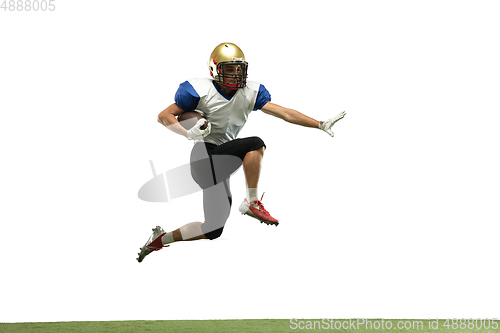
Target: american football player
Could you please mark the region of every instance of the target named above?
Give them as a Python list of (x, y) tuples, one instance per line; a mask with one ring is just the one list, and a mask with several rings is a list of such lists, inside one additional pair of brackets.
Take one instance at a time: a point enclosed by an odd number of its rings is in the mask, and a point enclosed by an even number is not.
[[(141, 250), (137, 259), (140, 263), (151, 252), (159, 250), (173, 242), (206, 239), (212, 240), (220, 237), (230, 212), (232, 197), (229, 185), (229, 178), (238, 166), (243, 165), (247, 188), (246, 196), (239, 206), (239, 211), (268, 225), (278, 225), (279, 221), (267, 211), (258, 196), (258, 185), (262, 161), (266, 147), (264, 141), (260, 137), (237, 138), (238, 134), (245, 124), (252, 112), (260, 110), (266, 114), (282, 119), (290, 123), (322, 130), (333, 137), (332, 126), (345, 116), (345, 111), (326, 121), (318, 121), (295, 110), (271, 103), (271, 95), (263, 84), (247, 80), (248, 64), (241, 49), (233, 43), (222, 43), (216, 47), (210, 55), (208, 66), (211, 78), (194, 79), (181, 83), (175, 95), (175, 102), (159, 114), (158, 121), (172, 131), (195, 142), (191, 154), (191, 175), (203, 190), (203, 204), (205, 216), (204, 222), (192, 222), (170, 232), (166, 232), (159, 226), (153, 229), (153, 233)], [(177, 117), (188, 111), (197, 111), (204, 116), (189, 131), (179, 124)], [(225, 163), (224, 156), (234, 158), (241, 163)], [(200, 128), (205, 125), (205, 129)]]

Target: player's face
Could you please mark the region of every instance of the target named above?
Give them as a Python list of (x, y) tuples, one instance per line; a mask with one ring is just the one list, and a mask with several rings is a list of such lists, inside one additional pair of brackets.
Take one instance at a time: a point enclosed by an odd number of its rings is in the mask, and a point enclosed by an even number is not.
[[(243, 75), (243, 69), (241, 65), (233, 64), (227, 64), (222, 66), (223, 74), (238, 75)], [(238, 83), (237, 81), (237, 77), (226, 77), (226, 82), (230, 84), (234, 84)]]

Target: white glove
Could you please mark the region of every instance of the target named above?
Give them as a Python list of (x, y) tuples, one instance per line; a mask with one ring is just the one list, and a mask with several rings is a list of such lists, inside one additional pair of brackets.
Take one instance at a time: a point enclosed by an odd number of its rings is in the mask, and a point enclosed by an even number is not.
[(326, 121), (321, 121), (319, 125), (319, 128), (327, 133), (332, 137), (334, 136), (334, 134), (331, 129), (332, 126), (338, 121), (342, 119), (345, 115), (346, 114), (344, 110), (343, 112), (342, 112), (336, 116)]
[[(187, 132), (187, 138), (190, 140), (201, 140), (205, 137), (210, 134), (211, 130), (211, 124), (205, 119), (203, 118), (198, 120), (196, 124), (189, 130)], [(208, 124), (206, 128), (202, 130), (202, 129), (199, 128), (205, 125), (205, 121)]]

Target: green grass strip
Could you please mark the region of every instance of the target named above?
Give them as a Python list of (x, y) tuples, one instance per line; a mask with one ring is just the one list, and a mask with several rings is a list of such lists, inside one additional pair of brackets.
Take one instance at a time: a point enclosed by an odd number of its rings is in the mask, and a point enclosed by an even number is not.
[(394, 319), (390, 320), (374, 319), (282, 319), (265, 319), (261, 320), (179, 320), (157, 321), (116, 321), (94, 322), (65, 322), (43, 323), (0, 323), (0, 333), (52, 333), (83, 332), (137, 333), (142, 332), (154, 333), (175, 332), (199, 332), (264, 333), (271, 332), (275, 333), (284, 332), (349, 332), (364, 333), (415, 332), (446, 333), (459, 332), (468, 333), (500, 333), (500, 322), (496, 320), (446, 320)]

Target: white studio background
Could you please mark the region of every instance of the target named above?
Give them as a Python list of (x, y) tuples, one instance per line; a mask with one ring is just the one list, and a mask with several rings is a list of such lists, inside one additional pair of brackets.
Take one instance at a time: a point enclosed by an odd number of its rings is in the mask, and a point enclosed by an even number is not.
[[(492, 1), (311, 1), (305, 2), (258, 1), (221, 4), (203, 1), (57, 1), (55, 12), (0, 11), (1, 208), (0, 213), (1, 289), (0, 322), (99, 320), (263, 318), (490, 318), (498, 316), (498, 253), (500, 166), (498, 158), (500, 103), (499, 3)], [(136, 254), (157, 224), (170, 231), (188, 222), (202, 220), (201, 192), (166, 204), (139, 201), (136, 191), (152, 177), (149, 159), (154, 161), (157, 174), (188, 162), (191, 143), (155, 122), (158, 113), (171, 104), (178, 85), (189, 78), (208, 76), (207, 62), (212, 49), (221, 42), (234, 42), (243, 49), (250, 64), (250, 79), (265, 84), (275, 103), (298, 110), (321, 121), (345, 110), (348, 115), (334, 127), (335, 139), (320, 131), (294, 126), (256, 111), (239, 136), (259, 135), (268, 144), (260, 184), (266, 208), (281, 221), (278, 228), (266, 226), (236, 211), (245, 194), (243, 173), (240, 169), (232, 178), (233, 211), (220, 240), (178, 243), (151, 255), (138, 265)]]

